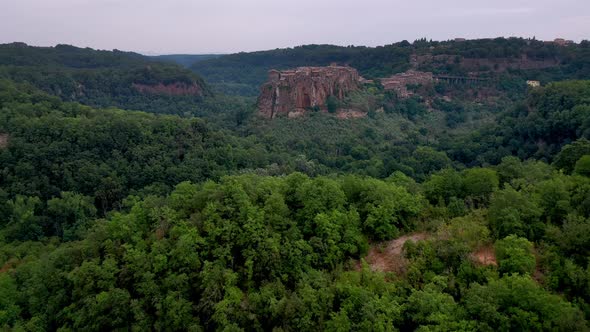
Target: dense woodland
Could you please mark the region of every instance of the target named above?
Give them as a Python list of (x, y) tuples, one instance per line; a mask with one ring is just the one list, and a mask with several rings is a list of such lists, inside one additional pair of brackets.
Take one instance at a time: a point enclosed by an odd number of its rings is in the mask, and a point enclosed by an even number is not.
[(174, 63), (178, 64), (184, 67), (190, 67), (197, 62), (217, 58), (222, 56), (224, 54), (200, 54), (196, 55), (188, 54), (171, 54), (169, 55), (161, 55), (151, 56), (151, 58), (158, 61), (162, 61)]
[[(162, 63), (133, 53), (100, 51), (64, 46), (35, 48), (20, 44), (0, 45), (0, 329), (20, 331), (137, 330), (246, 331), (409, 331), (586, 331), (590, 329), (590, 90), (588, 42), (566, 47), (518, 38), (461, 42), (416, 41), (377, 48), (318, 46), (223, 56), (197, 62), (192, 67), (206, 79), (173, 63)], [(507, 72), (492, 85), (416, 87), (417, 96), (404, 100), (373, 85), (344, 101), (368, 112), (366, 119), (339, 119), (329, 113), (313, 112), (301, 118), (268, 120), (257, 117), (252, 98), (223, 95), (217, 84), (235, 73), (234, 94), (244, 94), (266, 68), (346, 62), (369, 77), (405, 70), (411, 53), (453, 54), (464, 57), (519, 57), (523, 48), (530, 57), (560, 57), (560, 66), (551, 69)], [(197, 82), (205, 93), (198, 97), (143, 94), (128, 87), (142, 79), (148, 82)], [(389, 241), (414, 236), (422, 240), (403, 243), (396, 267), (377, 268), (371, 256), (388, 254)], [(529, 89), (522, 80), (543, 74), (544, 87)], [(85, 95), (70, 95), (66, 86), (87, 86)], [(493, 98), (473, 98), (474, 93), (485, 89)]]

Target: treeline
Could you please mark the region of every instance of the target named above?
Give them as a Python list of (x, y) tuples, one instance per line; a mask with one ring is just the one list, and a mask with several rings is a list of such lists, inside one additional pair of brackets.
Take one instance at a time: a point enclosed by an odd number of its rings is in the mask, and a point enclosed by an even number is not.
[[(223, 98), (213, 100), (211, 91), (202, 79), (189, 70), (175, 64), (159, 62), (135, 53), (118, 51), (101, 51), (79, 48), (67, 45), (58, 45), (54, 47), (34, 47), (19, 43), (0, 45), (0, 78), (7, 79), (17, 82), (30, 84), (65, 101), (73, 101), (96, 107), (115, 107), (157, 113), (185, 115), (202, 115), (219, 111), (218, 103), (224, 103)], [(168, 85), (177, 83), (197, 87), (198, 94), (182, 96), (161, 93), (142, 93), (132, 85), (136, 84), (155, 85), (161, 84)]]
[(135, 53), (116, 50), (108, 51), (95, 50), (88, 48), (80, 48), (70, 45), (60, 44), (53, 47), (38, 47), (30, 46), (24, 43), (17, 42), (8, 44), (0, 44), (0, 61), (1, 65), (52, 67), (83, 68), (119, 68), (123, 69), (135, 66), (139, 63), (146, 64), (150, 62), (142, 55)]

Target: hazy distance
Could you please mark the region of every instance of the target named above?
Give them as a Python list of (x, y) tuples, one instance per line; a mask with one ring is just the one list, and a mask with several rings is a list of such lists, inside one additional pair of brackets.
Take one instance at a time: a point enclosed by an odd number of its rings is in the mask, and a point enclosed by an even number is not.
[(560, 37), (577, 41), (590, 38), (590, 1), (574, 0), (500, 0), (492, 1), (454, 0), (446, 1), (424, 0), (405, 1), (393, 0), (302, 0), (294, 1), (272, 0), (66, 0), (19, 0), (4, 1), (0, 15), (0, 43), (20, 41), (33, 45), (50, 46), (60, 43), (103, 49), (120, 49), (152, 54), (187, 53), (224, 53), (272, 49), (313, 43), (324, 44), (377, 46), (403, 40), (411, 41), (423, 37), (436, 40), (444, 40), (457, 37), (474, 38), (520, 36), (548, 40)]

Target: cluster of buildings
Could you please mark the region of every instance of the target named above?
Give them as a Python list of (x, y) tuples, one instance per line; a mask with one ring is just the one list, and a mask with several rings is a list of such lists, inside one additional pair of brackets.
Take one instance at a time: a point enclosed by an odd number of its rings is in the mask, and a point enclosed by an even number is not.
[[(543, 41), (546, 43), (551, 44), (555, 44), (561, 46), (567, 46), (574, 45), (576, 41), (571, 40), (567, 40), (563, 38), (556, 38), (552, 41)], [(456, 42), (464, 42), (468, 40), (465, 38), (454, 38), (455, 43)], [(493, 38), (479, 38), (482, 40), (490, 40)]]
[(399, 98), (408, 98), (412, 96), (413, 92), (408, 89), (408, 85), (422, 85), (431, 84), (434, 80), (434, 75), (430, 72), (424, 72), (413, 70), (409, 70), (402, 73), (396, 74), (387, 78), (382, 78), (381, 83), (385, 90), (391, 90), (395, 91)]
[(269, 71), (268, 81), (261, 88), (261, 93), (258, 99), (259, 114), (269, 118), (273, 118), (281, 114), (291, 117), (314, 109), (322, 111), (328, 111), (328, 100), (331, 96), (341, 101), (347, 94), (360, 88), (361, 79), (358, 73), (353, 67), (332, 65), (325, 67), (300, 67), (295, 69), (282, 71), (274, 70)]
[(552, 41), (553, 42), (549, 41), (548, 43), (553, 43), (560, 46), (567, 46), (575, 44), (576, 43), (572, 40), (566, 40), (562, 38), (557, 38)]

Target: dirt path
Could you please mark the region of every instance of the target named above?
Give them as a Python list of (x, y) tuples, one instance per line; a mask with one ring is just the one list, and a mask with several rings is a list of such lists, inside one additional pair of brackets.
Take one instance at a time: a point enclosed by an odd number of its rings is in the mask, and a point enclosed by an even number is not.
[(12, 269), (16, 267), (17, 263), (15, 261), (11, 260), (10, 260), (4, 264), (4, 265), (0, 267), (0, 274), (3, 273), (7, 272)]
[[(402, 253), (404, 244), (408, 241), (416, 242), (427, 239), (429, 237), (427, 233), (416, 233), (403, 236), (393, 240), (375, 245), (372, 246), (364, 260), (369, 264), (369, 265), (373, 271), (388, 272), (394, 272), (398, 273), (402, 272), (406, 264), (406, 259), (404, 258)], [(360, 262), (358, 267), (360, 270)]]
[[(431, 234), (420, 232), (406, 235), (393, 240), (372, 245), (367, 255), (364, 259), (373, 271), (386, 272), (393, 272), (399, 274), (403, 273), (408, 263), (403, 254), (403, 246), (408, 241), (419, 242), (431, 238)], [(470, 254), (470, 258), (475, 262), (481, 265), (488, 266), (490, 265), (497, 266), (497, 261), (495, 255), (494, 249), (492, 245), (486, 245)], [(360, 270), (361, 266), (360, 261), (357, 265), (357, 270)]]
[(481, 248), (475, 252), (471, 254), (472, 259), (477, 263), (486, 266), (490, 265), (497, 266), (497, 262), (493, 246), (489, 245)]
[(8, 145), (8, 134), (6, 134), (0, 133), (0, 148), (6, 148)]

